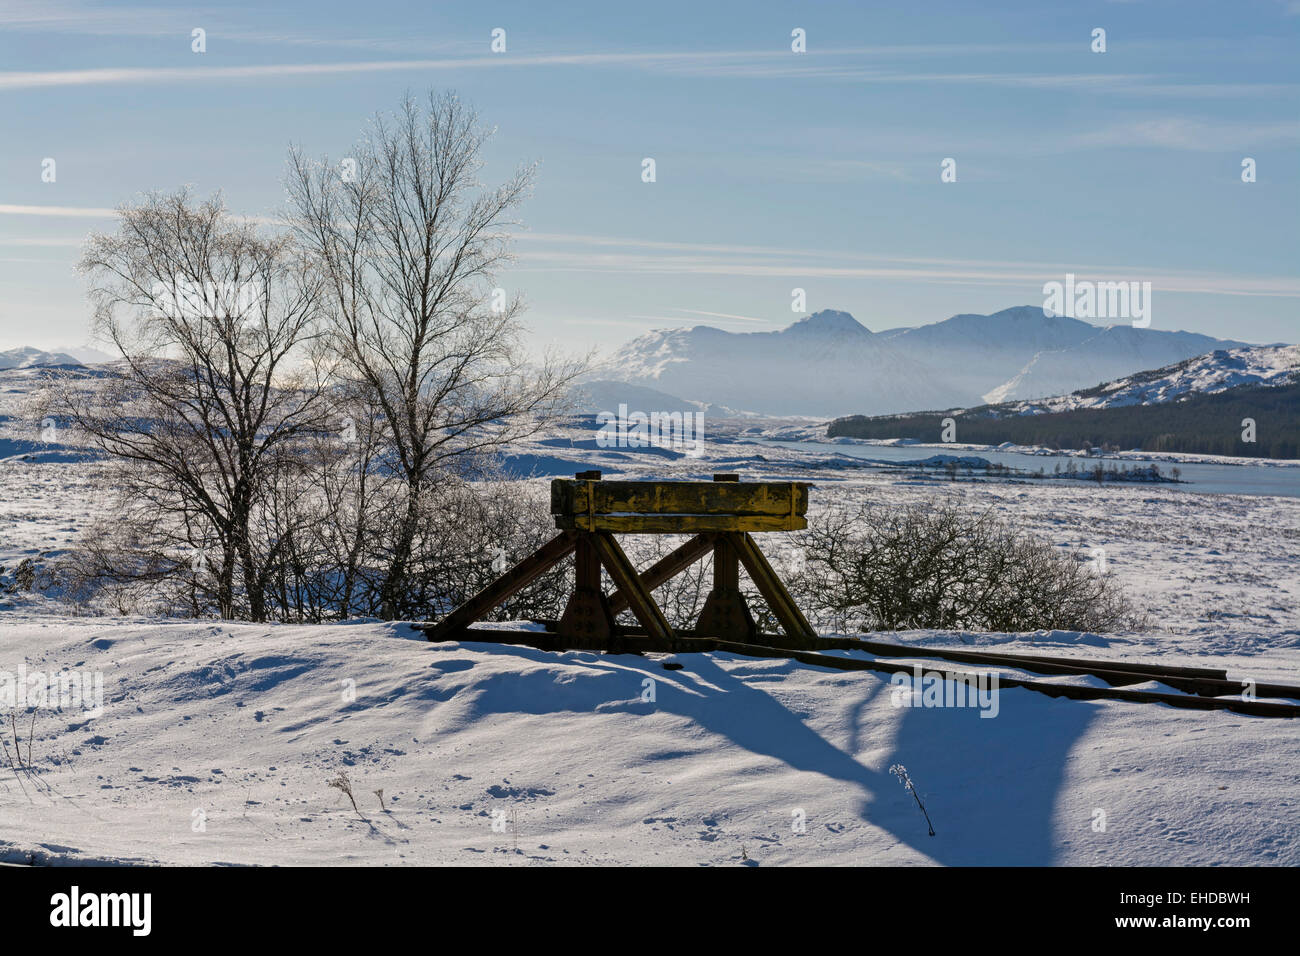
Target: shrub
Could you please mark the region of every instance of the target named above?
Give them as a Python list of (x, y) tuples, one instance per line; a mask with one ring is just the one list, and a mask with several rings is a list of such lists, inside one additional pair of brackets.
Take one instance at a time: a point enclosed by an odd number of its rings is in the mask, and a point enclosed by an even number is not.
[(791, 582), (797, 600), (823, 624), (841, 631), (928, 628), (1017, 632), (1041, 629), (1109, 631), (1137, 625), (1133, 609), (1112, 578), (1097, 573), (1075, 553), (1065, 553), (988, 512), (972, 513), (951, 501), (897, 507), (868, 504), (830, 509), (810, 518), (805, 540), (806, 565)]

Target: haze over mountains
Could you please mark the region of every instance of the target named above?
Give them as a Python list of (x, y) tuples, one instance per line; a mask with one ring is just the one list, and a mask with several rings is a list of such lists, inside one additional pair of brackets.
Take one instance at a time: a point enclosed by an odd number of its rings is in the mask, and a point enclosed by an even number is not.
[[(707, 326), (654, 330), (628, 342), (589, 376), (578, 397), (585, 410), (616, 409), (621, 402), (636, 410), (695, 410), (717, 418), (743, 413), (835, 417), (960, 408), (1061, 396), (1216, 351), (1247, 347), (1247, 343), (1188, 332), (1118, 325), (1100, 326), (1078, 319), (1048, 314), (1037, 306), (1020, 306), (988, 315), (962, 314), (929, 325), (872, 332), (847, 312), (823, 309), (778, 331), (738, 333)], [(48, 351), (23, 347), (0, 352), (0, 370), (104, 362), (111, 357), (88, 347)]]
[(1248, 344), (1195, 333), (1118, 325), (1103, 327), (1069, 317), (1049, 315), (1037, 306), (1020, 306), (988, 315), (962, 314), (934, 324), (873, 333), (846, 312), (825, 309), (776, 332), (733, 333), (707, 326), (650, 331), (621, 347), (600, 370), (597, 377), (647, 387), (684, 399), (766, 414), (833, 416), (852, 413), (871, 415), (966, 406), (1060, 395), (1144, 370), (1159, 368), (1212, 351)]

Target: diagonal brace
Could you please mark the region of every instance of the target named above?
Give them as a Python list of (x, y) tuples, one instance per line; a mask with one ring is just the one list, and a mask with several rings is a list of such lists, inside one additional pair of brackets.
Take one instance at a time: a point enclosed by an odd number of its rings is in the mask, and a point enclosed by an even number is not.
[(617, 541), (609, 532), (597, 532), (590, 534), (596, 550), (620, 593), (626, 596), (628, 605), (649, 635), (656, 640), (669, 641), (673, 639), (672, 629), (663, 613), (644, 586), (640, 577)]
[(573, 552), (576, 545), (577, 534), (568, 530), (557, 536), (517, 564), (436, 624), (424, 630), (429, 641), (442, 641), (452, 639), (472, 623), (504, 602)]
[(737, 553), (746, 570), (790, 640), (811, 646), (817, 635), (776, 573), (749, 534), (742, 532), (728, 533), (727, 537)]
[[(644, 591), (651, 592), (709, 553), (714, 545), (714, 534), (704, 533), (693, 537), (638, 575)], [(629, 602), (621, 589), (610, 595), (609, 602), (612, 613), (616, 615), (628, 608)]]

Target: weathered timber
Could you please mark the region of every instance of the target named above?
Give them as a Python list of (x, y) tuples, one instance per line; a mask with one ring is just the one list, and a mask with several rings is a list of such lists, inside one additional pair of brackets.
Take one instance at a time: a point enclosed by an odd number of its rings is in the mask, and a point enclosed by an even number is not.
[(575, 588), (569, 598), (558, 628), (559, 634), (575, 646), (590, 649), (601, 649), (607, 647), (614, 632), (614, 615), (602, 589), (600, 569), (601, 560), (594, 542), (586, 535), (578, 535), (575, 548)]
[(681, 534), (711, 532), (764, 532), (801, 530), (807, 527), (806, 518), (799, 515), (781, 515), (633, 514), (576, 514), (555, 516), (556, 528), (592, 532), (667, 534)]
[[(1080, 700), (1095, 700), (1110, 699), (1144, 703), (1161, 703), (1177, 708), (1203, 710), (1223, 710), (1256, 716), (1300, 718), (1300, 705), (1252, 700), (1197, 696), (1150, 691), (1127, 690), (1113, 687), (1101, 688), (1068, 684), (1057, 684), (1006, 676), (998, 674), (998, 687), (1022, 688), (1051, 696)], [(730, 651), (748, 656), (787, 657), (807, 664), (845, 670), (867, 670), (885, 673), (911, 673), (914, 669), (910, 665), (881, 661), (868, 661), (835, 657), (809, 652), (740, 644), (707, 638), (679, 638), (679, 641), (698, 642), (712, 650)], [(965, 676), (957, 672), (952, 672), (957, 677)]]
[[(892, 674), (913, 672), (916, 665), (897, 661), (830, 656), (817, 651), (852, 649), (886, 658), (934, 658), (968, 664), (1004, 666), (1043, 675), (1095, 675), (1111, 686), (1104, 688), (1038, 681), (996, 673), (999, 687), (1021, 688), (1050, 696), (1086, 700), (1110, 699), (1272, 717), (1300, 717), (1300, 705), (1254, 699), (1260, 697), (1300, 698), (1300, 686), (1229, 681), (1225, 670), (920, 647), (849, 638), (821, 638), (812, 628), (748, 531), (795, 530), (806, 527), (807, 482), (739, 484), (735, 475), (714, 475), (714, 482), (602, 482), (596, 470), (552, 483), (552, 511), (561, 533), (438, 623), (422, 626), (430, 641), (482, 639), (555, 651), (578, 649), (617, 652), (729, 652), (748, 656), (786, 658), (816, 666)], [(575, 586), (562, 618), (542, 631), (469, 627), (571, 553), (575, 553)], [(650, 592), (713, 550), (714, 585), (694, 630), (673, 630)], [(636, 533), (692, 533), (692, 538), (639, 574), (612, 534), (616, 531)], [(775, 636), (759, 633), (739, 588), (739, 567), (743, 565), (784, 632)], [(1187, 693), (1124, 689), (1127, 685), (1156, 681)], [(642, 630), (617, 626), (615, 616), (630, 607)], [(617, 590), (608, 597), (601, 588), (601, 566), (607, 570)], [(961, 680), (973, 675), (944, 671), (946, 678)], [(1238, 696), (1249, 688), (1252, 700)]]
[(663, 641), (669, 641), (673, 639), (672, 629), (650, 594), (644, 587), (637, 572), (616, 540), (608, 532), (591, 536), (596, 550), (614, 582), (625, 595), (634, 614), (652, 638)]
[[(659, 640), (671, 640), (672, 630), (650, 592), (712, 550), (715, 556), (714, 586), (702, 617), (706, 628), (730, 639), (754, 639), (758, 632), (738, 587), (739, 561), (743, 561), (766, 598), (779, 602), (774, 612), (782, 625), (802, 641), (811, 631), (779, 579), (748, 536), (749, 531), (797, 530), (806, 527), (809, 483), (803, 482), (740, 483), (736, 474), (716, 474), (713, 481), (602, 481), (600, 471), (583, 471), (574, 478), (552, 481), (552, 512), (561, 536), (528, 558), (438, 624), (425, 629), (432, 640), (456, 632), (482, 616), (572, 551), (575, 555), (575, 585), (556, 630), (569, 645), (612, 650), (622, 629), (615, 627), (614, 616), (630, 608), (646, 631)], [(689, 533), (693, 538), (642, 573), (638, 574), (612, 533)], [(602, 593), (600, 566), (606, 567), (617, 589), (612, 596)]]
[(1087, 668), (1103, 667), (1111, 671), (1130, 672), (1146, 675), (1161, 675), (1226, 680), (1226, 669), (1096, 660), (1035, 655), (1009, 654), (996, 651), (983, 651), (903, 645), (853, 638), (837, 639), (821, 638), (818, 646), (822, 649), (859, 649), (882, 657), (932, 657), (963, 662), (975, 662), (986, 661), (1024, 667), (1027, 662), (1057, 665), (1076, 668), (1062, 673), (1092, 673)]
[(787, 639), (803, 646), (808, 646), (817, 639), (817, 635), (781, 581), (751, 537), (746, 533), (728, 534), (728, 539), (734, 548), (746, 570), (785, 632)]
[[(1047, 675), (1089, 675), (1098, 677), (1112, 686), (1124, 686), (1147, 682), (1159, 682), (1182, 691), (1209, 697), (1240, 694), (1249, 686), (1243, 681), (1226, 679), (1226, 671), (1207, 669), (1167, 667), (1104, 661), (1085, 661), (1074, 659), (1056, 659), (982, 652), (964, 652), (959, 650), (915, 648), (908, 652), (900, 652), (896, 647), (884, 652), (875, 649), (874, 642), (818, 638), (814, 650), (850, 649), (890, 657), (929, 657), (962, 663), (1002, 665)], [(1249, 684), (1250, 692), (1257, 697), (1275, 697), (1300, 699), (1300, 687), (1266, 683)], [(1220, 677), (1188, 676), (1182, 672), (1206, 670)]]
[(1288, 697), (1300, 701), (1300, 687), (1289, 684), (1277, 684), (1229, 680), (1225, 669), (1203, 667), (1182, 667), (1160, 664), (1136, 664), (1119, 661), (1087, 661), (1063, 657), (1039, 657), (1021, 654), (1002, 654), (983, 651), (964, 651), (945, 648), (927, 648), (849, 639), (817, 638), (815, 650), (858, 650), (881, 657), (929, 657), (969, 664), (1000, 664), (1005, 667), (1015, 667), (1038, 674), (1087, 674), (1100, 678), (1113, 687), (1156, 681), (1190, 694), (1198, 694), (1204, 697), (1220, 697), (1226, 694), (1240, 694), (1248, 689), (1256, 697)]
[[(639, 575), (644, 590), (651, 592), (687, 568), (712, 550), (714, 538), (712, 534), (706, 533), (695, 536), (659, 560)], [(609, 597), (609, 604), (612, 612), (617, 615), (628, 607), (628, 601), (621, 590), (617, 590)]]
[(696, 631), (729, 640), (752, 642), (759, 636), (758, 628), (739, 588), (739, 558), (735, 545), (727, 533), (714, 536), (713, 585), (696, 623)]
[[(889, 644), (852, 638), (817, 638), (811, 642), (790, 640), (784, 633), (757, 633), (751, 642), (788, 650), (806, 649), (819, 652), (830, 650), (857, 650), (883, 657), (932, 658), (962, 663), (1006, 666), (1046, 675), (1095, 675), (1115, 687), (1147, 682), (1160, 682), (1184, 691), (1205, 696), (1218, 696), (1240, 693), (1247, 688), (1241, 681), (1228, 679), (1223, 669), (1038, 656)], [(1300, 687), (1289, 685), (1257, 683), (1250, 688), (1255, 696), (1300, 699)], [(717, 636), (714, 631), (697, 627), (693, 630), (675, 629), (675, 635), (685, 638), (700, 638)], [(554, 622), (535, 621), (554, 630)], [(636, 638), (636, 631), (622, 629), (628, 635)]]
[[(804, 482), (668, 481), (659, 482), (556, 479), (551, 484), (551, 510), (553, 515), (569, 517), (607, 515), (731, 516), (782, 518), (802, 518), (807, 513), (810, 484)], [(723, 528), (702, 528), (698, 530), (734, 530)]]

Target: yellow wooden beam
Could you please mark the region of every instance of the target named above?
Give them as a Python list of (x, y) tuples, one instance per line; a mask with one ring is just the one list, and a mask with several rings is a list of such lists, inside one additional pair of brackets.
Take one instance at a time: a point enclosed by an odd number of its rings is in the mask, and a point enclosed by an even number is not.
[(807, 513), (809, 483), (800, 482), (627, 481), (554, 479), (551, 486), (552, 513), (556, 515), (679, 515), (801, 517)]
[(803, 516), (674, 514), (582, 514), (578, 515), (555, 515), (556, 528), (596, 532), (685, 534), (711, 532), (758, 532), (803, 530), (808, 525)]

